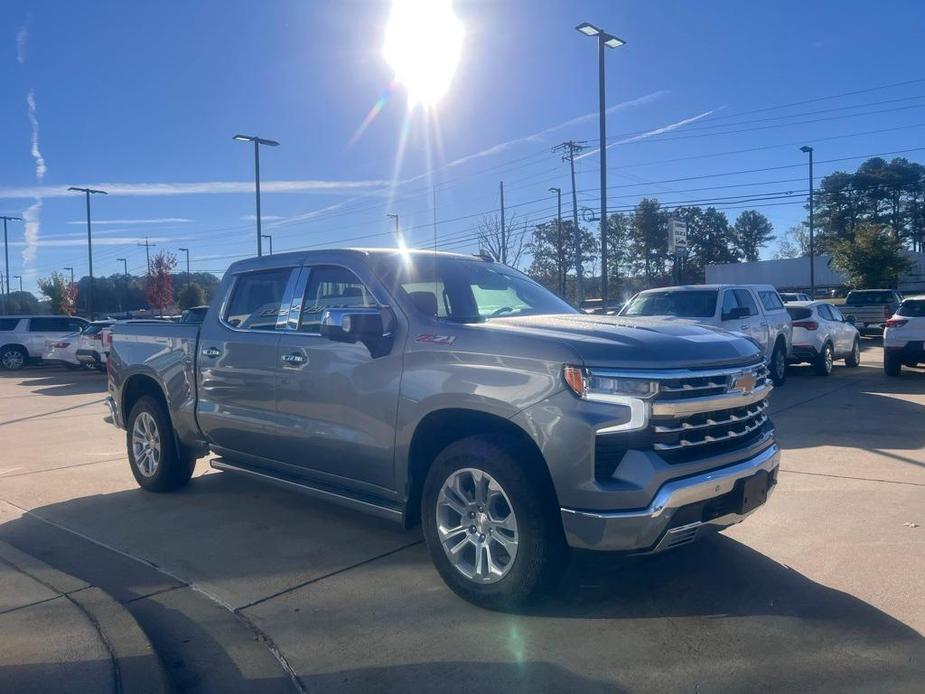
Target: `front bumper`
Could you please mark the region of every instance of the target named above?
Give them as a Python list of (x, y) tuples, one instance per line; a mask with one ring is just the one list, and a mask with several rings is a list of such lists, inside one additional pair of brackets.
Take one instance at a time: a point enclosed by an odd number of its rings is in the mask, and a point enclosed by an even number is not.
[(98, 365), (102, 362), (99, 353), (94, 350), (82, 349), (78, 349), (76, 352), (76, 357), (79, 362), (86, 364)]
[(637, 552), (657, 552), (692, 541), (704, 529), (718, 529), (741, 522), (755, 509), (742, 513), (724, 506), (723, 502), (735, 491), (736, 483), (763, 472), (768, 478), (767, 495), (771, 493), (775, 486), (780, 456), (779, 446), (773, 444), (751, 458), (731, 466), (668, 482), (661, 487), (648, 507), (642, 510), (606, 512), (561, 508), (561, 516), (568, 544), (575, 548), (603, 551)]

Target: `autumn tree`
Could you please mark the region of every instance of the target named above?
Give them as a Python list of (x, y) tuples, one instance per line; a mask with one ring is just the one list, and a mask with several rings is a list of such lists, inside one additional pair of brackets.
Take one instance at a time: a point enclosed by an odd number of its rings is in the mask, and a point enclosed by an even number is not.
[(49, 313), (57, 315), (71, 315), (74, 311), (74, 305), (71, 292), (69, 289), (70, 284), (63, 275), (57, 272), (53, 272), (48, 278), (42, 278), (38, 280), (38, 286), (41, 294), (48, 299)]
[(177, 260), (173, 254), (165, 251), (160, 251), (151, 259), (150, 268), (146, 284), (146, 296), (149, 308), (153, 311), (155, 310), (162, 315), (165, 308), (173, 303), (174, 297), (173, 284), (170, 271), (176, 266)]

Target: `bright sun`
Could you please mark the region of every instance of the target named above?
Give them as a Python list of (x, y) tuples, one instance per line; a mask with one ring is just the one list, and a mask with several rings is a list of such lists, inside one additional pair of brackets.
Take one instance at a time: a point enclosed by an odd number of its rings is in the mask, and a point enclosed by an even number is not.
[(447, 91), (459, 61), (464, 33), (463, 25), (454, 13), (451, 0), (393, 0), (391, 11), (386, 27), (384, 50), (384, 57), (395, 73), (395, 79), (406, 88), (410, 104), (434, 105)]

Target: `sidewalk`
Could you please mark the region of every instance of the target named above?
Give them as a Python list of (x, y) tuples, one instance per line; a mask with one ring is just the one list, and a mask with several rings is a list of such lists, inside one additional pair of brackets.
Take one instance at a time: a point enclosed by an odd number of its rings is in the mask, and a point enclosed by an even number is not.
[(92, 693), (121, 692), (162, 693), (168, 690), (160, 663), (147, 638), (126, 610), (99, 588), (50, 567), (0, 540), (0, 631), (3, 635), (3, 647), (0, 651), (0, 691), (18, 692), (43, 691)]

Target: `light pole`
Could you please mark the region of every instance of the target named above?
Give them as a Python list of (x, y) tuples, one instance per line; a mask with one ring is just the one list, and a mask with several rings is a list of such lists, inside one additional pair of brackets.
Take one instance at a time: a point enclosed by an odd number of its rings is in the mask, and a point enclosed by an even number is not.
[(127, 258), (117, 258), (116, 260), (123, 263), (123, 290), (119, 297), (119, 312), (122, 313), (123, 309), (122, 295), (127, 292), (128, 279), (127, 264)]
[[(188, 290), (191, 284), (190, 267), (190, 257), (188, 248), (178, 248), (178, 250), (185, 253), (186, 261), (187, 287)], [(272, 249), (271, 252), (272, 255)]]
[(394, 220), (396, 244), (400, 245), (401, 243), (400, 239), (399, 216), (397, 213), (387, 213), (386, 216)]
[(118, 262), (122, 262), (123, 264), (123, 274), (126, 279), (127, 279), (128, 275), (127, 268), (127, 259), (125, 258), (117, 258), (116, 261)]
[(274, 254), (273, 253), (273, 248), (272, 235), (270, 234), (262, 234), (261, 237), (268, 240), (269, 254), (270, 255)]
[[(10, 221), (22, 221), (23, 218), (11, 216), (2, 216), (4, 233), (4, 247), (5, 269), (6, 286), (5, 287), (5, 294), (10, 294), (9, 280), (10, 276), (8, 252), (8, 246), (7, 223)], [(4, 287), (0, 283), (0, 291), (3, 291)]]
[(72, 286), (74, 283), (74, 268), (72, 267), (64, 267), (63, 269), (70, 272), (70, 282)]
[(13, 275), (14, 279), (18, 279), (19, 281), (19, 292), (22, 293), (23, 291), (22, 280), (22, 276), (20, 275)]
[(88, 287), (87, 304), (88, 317), (92, 321), (94, 318), (92, 300), (93, 302), (93, 276), (92, 253), (91, 219), (90, 208), (90, 196), (93, 194), (100, 194), (107, 195), (106, 191), (92, 189), (72, 186), (67, 189), (70, 191), (77, 192), (81, 192), (85, 194), (86, 204), (87, 228), (88, 254), (89, 283)]
[(605, 64), (604, 60), (605, 48), (617, 48), (625, 44), (623, 40), (607, 33), (590, 23), (584, 22), (575, 28), (584, 35), (597, 38), (598, 46), (599, 98), (600, 175), (601, 201), (600, 215), (601, 223), (601, 294), (603, 304), (606, 308), (608, 298), (607, 237), (606, 231), (608, 226), (607, 205), (606, 150), (607, 152), (606, 133), (605, 74)]
[(565, 297), (565, 261), (563, 257), (564, 247), (562, 236), (562, 220), (561, 197), (561, 188), (557, 187), (550, 187), (548, 190), (555, 193), (557, 197), (557, 251), (557, 265), (560, 295)]
[(256, 202), (257, 240), (257, 253), (258, 257), (262, 255), (261, 203), (260, 192), (259, 146), (263, 145), (275, 147), (279, 146), (279, 142), (258, 137), (238, 134), (233, 137), (234, 140), (245, 142), (253, 142), (254, 148), (255, 178)]
[(809, 247), (810, 269), (810, 279), (811, 299), (815, 300), (816, 296), (815, 287), (814, 258), (814, 186), (813, 163), (813, 147), (809, 146), (801, 146), (800, 151), (809, 155)]

